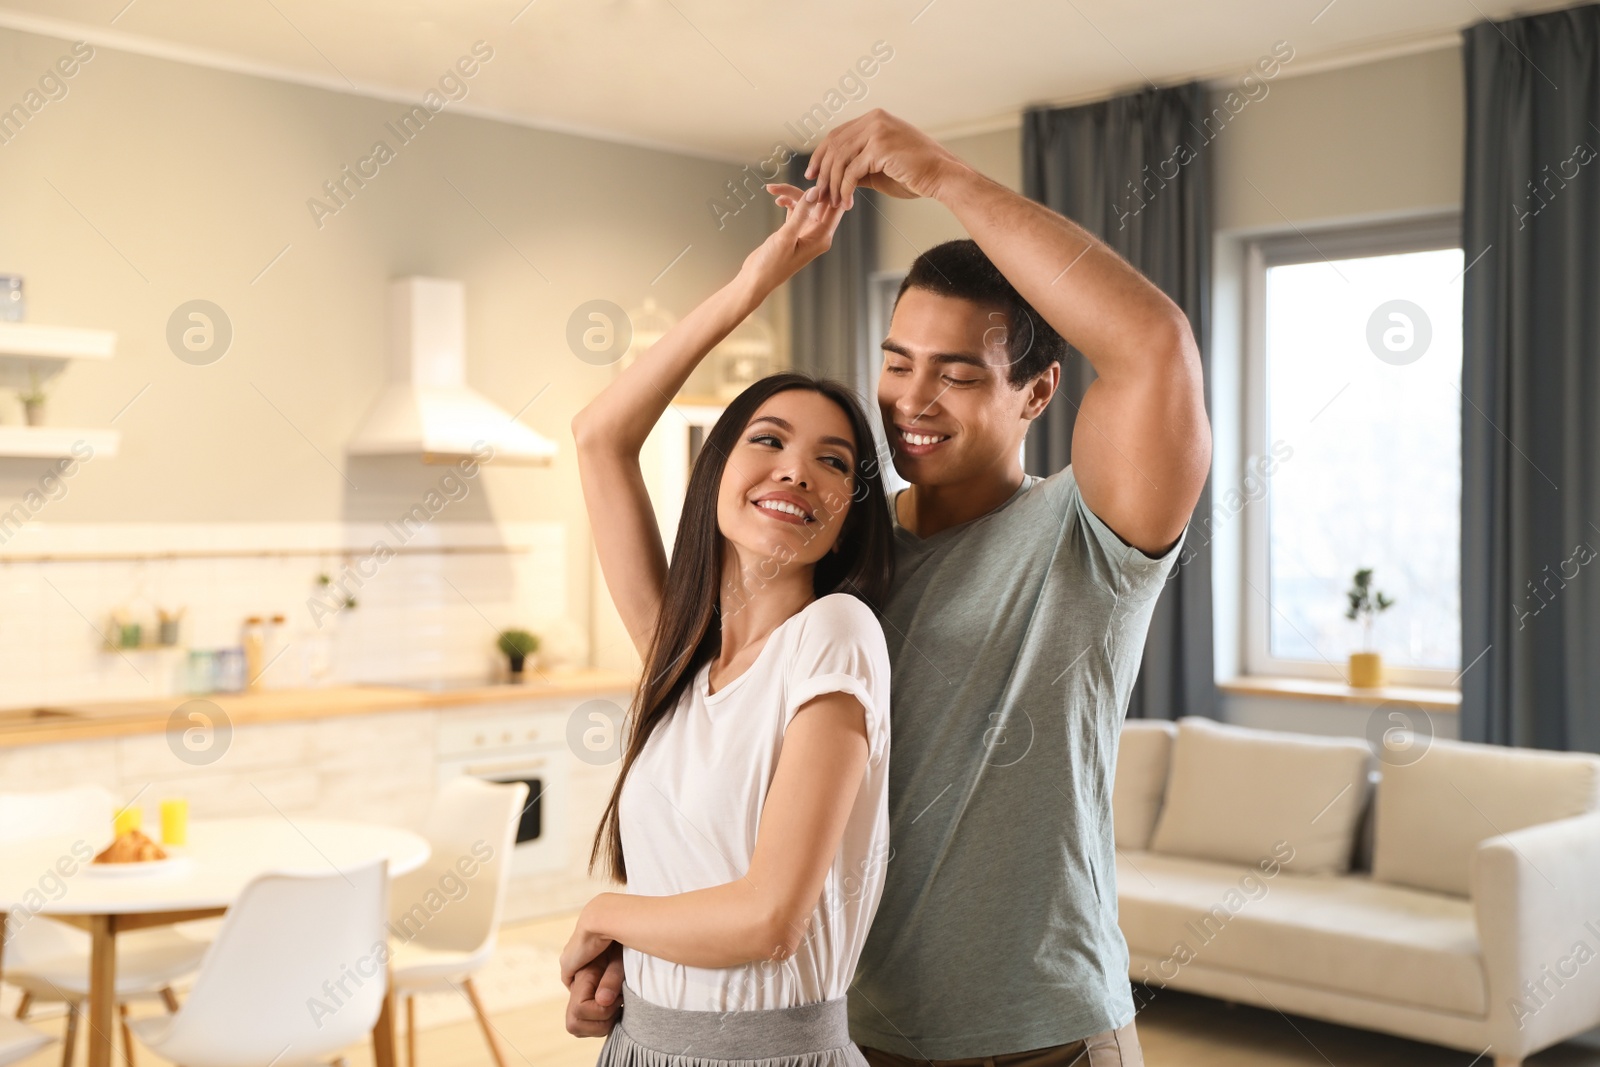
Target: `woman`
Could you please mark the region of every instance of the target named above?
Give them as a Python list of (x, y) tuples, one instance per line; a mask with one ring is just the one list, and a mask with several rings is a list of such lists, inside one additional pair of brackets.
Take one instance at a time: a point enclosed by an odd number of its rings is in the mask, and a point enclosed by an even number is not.
[(647, 435), (700, 360), (775, 289), (828, 247), (844, 208), (788, 185), (771, 185), (786, 222), (747, 258), (736, 278), (690, 313), (573, 420), (580, 473), (601, 566), (619, 612), (645, 663), (619, 776), (591, 852), (590, 869), (602, 852), (627, 893), (601, 893), (585, 907), (560, 962), (569, 989), (579, 969), (623, 968), (622, 1014), (601, 1051), (600, 1065), (724, 1065), (780, 1058), (786, 1067), (865, 1065), (848, 1035), (845, 995), (881, 893), (888, 846), (889, 663), (883, 634), (872, 608), (888, 593), (892, 555), (891, 526), (867, 418), (844, 386), (798, 374), (771, 375), (740, 394), (715, 424), (693, 469), (669, 569), (638, 457)]

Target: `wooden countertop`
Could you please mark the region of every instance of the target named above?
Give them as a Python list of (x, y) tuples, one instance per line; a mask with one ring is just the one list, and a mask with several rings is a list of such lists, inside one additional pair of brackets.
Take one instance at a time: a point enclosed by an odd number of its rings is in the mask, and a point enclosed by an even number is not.
[(531, 677), (523, 684), (504, 684), (437, 692), (391, 685), (346, 685), (317, 688), (199, 695), (176, 694), (159, 699), (81, 704), (54, 704), (41, 708), (0, 709), (0, 747), (115, 737), (166, 730), (175, 710), (190, 700), (206, 701), (221, 709), (232, 725), (313, 720), (328, 717), (475, 705), (491, 710), (495, 703), (536, 700), (592, 692), (633, 691), (637, 676), (620, 671), (586, 670), (548, 671)]

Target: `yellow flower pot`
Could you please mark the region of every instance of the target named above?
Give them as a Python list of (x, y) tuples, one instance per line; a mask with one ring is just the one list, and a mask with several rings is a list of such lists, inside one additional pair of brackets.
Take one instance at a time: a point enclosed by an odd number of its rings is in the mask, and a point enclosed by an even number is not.
[(1381, 654), (1374, 652), (1360, 652), (1349, 655), (1349, 683), (1352, 687), (1367, 688), (1381, 687), (1384, 683)]

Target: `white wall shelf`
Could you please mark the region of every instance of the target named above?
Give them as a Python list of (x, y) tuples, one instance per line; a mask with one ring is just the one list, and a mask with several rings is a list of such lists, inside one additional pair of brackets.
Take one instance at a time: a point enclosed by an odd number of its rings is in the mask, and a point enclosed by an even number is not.
[(0, 458), (82, 458), (73, 448), (79, 442), (86, 442), (92, 450), (94, 458), (106, 458), (116, 455), (121, 433), (115, 430), (43, 426), (0, 425)]
[(36, 359), (110, 359), (114, 353), (116, 338), (115, 331), (55, 326), (30, 323), (0, 322), (0, 357)]
[[(66, 360), (109, 360), (115, 353), (116, 335), (115, 331), (0, 321), (0, 379), (6, 385), (21, 387), (24, 378), (40, 371), (31, 361), (52, 360), (54, 365), (44, 369), (43, 379), (53, 378), (64, 369)], [(86, 441), (96, 458), (115, 456), (121, 433), (111, 429), (37, 426), (0, 425), (0, 458), (75, 458), (74, 445)]]

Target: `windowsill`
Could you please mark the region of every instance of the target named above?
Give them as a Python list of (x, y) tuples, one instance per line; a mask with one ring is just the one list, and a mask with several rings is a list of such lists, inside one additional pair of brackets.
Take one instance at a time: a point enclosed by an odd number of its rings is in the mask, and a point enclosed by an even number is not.
[(1455, 713), (1459, 711), (1460, 691), (1454, 688), (1391, 685), (1369, 688), (1360, 688), (1333, 681), (1265, 676), (1245, 676), (1216, 683), (1220, 691), (1231, 694), (1259, 697), (1271, 697), (1375, 705), (1390, 701), (1405, 701), (1430, 712)]

